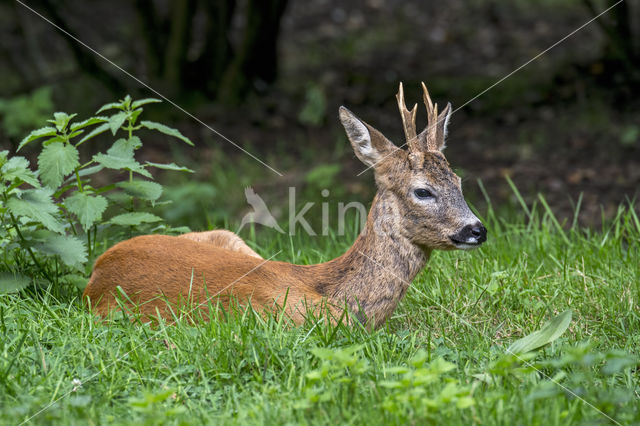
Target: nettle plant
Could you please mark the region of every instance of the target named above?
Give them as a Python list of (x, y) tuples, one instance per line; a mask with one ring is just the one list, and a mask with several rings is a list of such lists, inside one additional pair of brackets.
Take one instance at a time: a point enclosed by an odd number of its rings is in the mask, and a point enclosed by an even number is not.
[[(139, 163), (134, 153), (142, 147), (142, 141), (135, 133), (141, 129), (151, 129), (179, 139), (190, 145), (194, 144), (177, 130), (156, 122), (139, 120), (144, 105), (162, 101), (151, 98), (134, 101), (127, 95), (123, 100), (102, 106), (94, 116), (82, 121), (74, 121), (77, 114), (55, 113), (50, 125), (33, 131), (20, 142), (18, 150), (31, 143), (41, 143), (36, 170), (32, 170), (27, 159), (20, 156), (10, 156), (8, 151), (0, 151), (0, 293), (17, 291), (32, 284), (74, 285), (80, 288), (84, 285), (100, 241), (99, 232), (105, 230), (130, 233), (136, 232), (172, 231), (159, 217), (144, 210), (156, 206), (163, 191), (163, 186), (153, 180), (150, 168), (187, 172), (193, 171), (175, 164)], [(106, 152), (97, 152), (83, 162), (78, 147), (109, 131), (112, 137), (119, 136)], [(107, 176), (125, 176), (124, 180), (111, 181), (99, 186), (93, 178), (100, 173), (105, 174), (107, 168), (113, 172)], [(172, 229), (179, 232), (184, 229)]]

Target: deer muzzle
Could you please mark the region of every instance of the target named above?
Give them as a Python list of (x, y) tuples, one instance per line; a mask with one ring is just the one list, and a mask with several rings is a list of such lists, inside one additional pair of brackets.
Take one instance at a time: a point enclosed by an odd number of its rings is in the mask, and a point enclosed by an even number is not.
[(487, 238), (487, 230), (481, 222), (478, 221), (474, 223), (465, 225), (458, 233), (450, 237), (451, 241), (455, 244), (457, 248), (464, 249), (472, 249), (481, 245)]

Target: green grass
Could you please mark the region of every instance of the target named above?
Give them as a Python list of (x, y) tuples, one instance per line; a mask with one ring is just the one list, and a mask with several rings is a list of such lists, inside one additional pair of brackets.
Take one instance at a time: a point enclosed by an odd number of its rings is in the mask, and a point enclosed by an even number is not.
[[(490, 228), (489, 242), (474, 252), (437, 252), (415, 281), (392, 319), (378, 332), (312, 322), (297, 328), (247, 312), (232, 312), (226, 321), (153, 327), (116, 319), (110, 326), (95, 320), (74, 300), (56, 300), (52, 293), (0, 295), (0, 423), (14, 424), (29, 419), (34, 423), (155, 424), (246, 423), (344, 423), (523, 424), (640, 423), (640, 372), (637, 355), (640, 344), (640, 222), (636, 212), (622, 207), (616, 219), (598, 231), (561, 226), (542, 202), (533, 210), (497, 216), (491, 209), (484, 219)], [(265, 258), (281, 250), (278, 259), (301, 263), (323, 262), (344, 252), (355, 237), (275, 237), (267, 231), (259, 235), (255, 247)], [(566, 309), (573, 310), (573, 322), (561, 338), (534, 354), (516, 357), (504, 353), (511, 342), (540, 328), (544, 322)]]

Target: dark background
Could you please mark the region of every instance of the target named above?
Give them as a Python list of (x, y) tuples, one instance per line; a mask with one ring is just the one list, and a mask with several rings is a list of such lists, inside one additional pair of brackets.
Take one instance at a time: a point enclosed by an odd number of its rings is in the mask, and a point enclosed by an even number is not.
[[(426, 82), (435, 101), (461, 107), (452, 117), (446, 155), (463, 179), (467, 197), (482, 210), (487, 205), (478, 183), (479, 179), (494, 206), (517, 206), (517, 198), (504, 177), (509, 176), (530, 204), (540, 192), (561, 219), (571, 218), (581, 193), (580, 223), (591, 226), (614, 216), (619, 205), (637, 197), (640, 178), (640, 3), (626, 1), (477, 98), (482, 92), (616, 2), (592, 0), (486, 0), (434, 2), (418, 1), (241, 0), (31, 1), (24, 3), (285, 175), (281, 178), (167, 102), (148, 107), (146, 117), (175, 126), (197, 143), (195, 148), (169, 144), (165, 138), (150, 135), (140, 156), (155, 162), (181, 161), (198, 172), (189, 177), (159, 176), (167, 184), (166, 196), (179, 202), (164, 210), (170, 221), (198, 226), (223, 225), (245, 209), (243, 188), (250, 185), (273, 205), (286, 204), (287, 186), (298, 186), (309, 199), (319, 198), (320, 189), (330, 187), (335, 198), (370, 200), (374, 189), (370, 172), (357, 176), (364, 168), (354, 157), (337, 120), (337, 108), (343, 104), (398, 143), (404, 143), (395, 97), (399, 80), (404, 82), (408, 104), (421, 100), (420, 81)], [(14, 150), (20, 140), (33, 128), (41, 127), (54, 110), (77, 112), (81, 118), (93, 114), (100, 105), (130, 94), (135, 98), (158, 96), (15, 1), (0, 2), (0, 148)], [(424, 109), (418, 109), (418, 126), (424, 126)]]

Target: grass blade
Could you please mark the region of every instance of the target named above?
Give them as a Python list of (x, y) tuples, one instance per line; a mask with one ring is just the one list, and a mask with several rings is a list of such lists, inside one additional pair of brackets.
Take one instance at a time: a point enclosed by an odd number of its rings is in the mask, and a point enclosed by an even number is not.
[(572, 315), (572, 310), (566, 310), (544, 325), (541, 329), (522, 338), (512, 343), (507, 350), (508, 353), (519, 354), (529, 352), (548, 344), (560, 337), (568, 327), (571, 321)]
[(532, 215), (531, 211), (524, 200), (524, 199), (519, 191), (511, 179), (507, 174), (505, 178), (508, 184), (512, 190), (522, 208), (530, 220), (532, 220)]
[(570, 245), (570, 242), (563, 229), (559, 222), (544, 198), (541, 194), (538, 194), (538, 197), (554, 225), (564, 241), (568, 245)]

